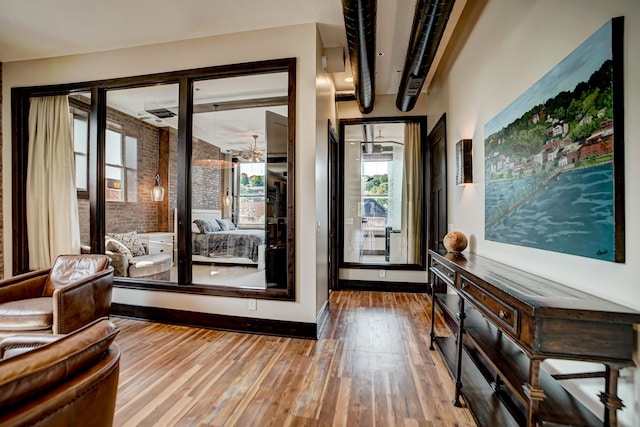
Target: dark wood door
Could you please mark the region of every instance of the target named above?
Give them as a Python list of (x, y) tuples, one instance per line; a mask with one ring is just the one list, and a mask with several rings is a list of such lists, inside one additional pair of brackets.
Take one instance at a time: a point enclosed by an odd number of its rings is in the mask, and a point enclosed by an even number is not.
[(436, 250), (443, 248), (442, 241), (447, 231), (447, 187), (446, 136), (446, 116), (443, 114), (428, 136), (430, 171), (429, 219), (428, 242), (428, 248)]
[(338, 262), (339, 258), (338, 229), (337, 223), (338, 219), (338, 197), (339, 187), (338, 183), (339, 155), (339, 149), (338, 137), (335, 129), (330, 120), (328, 123), (328, 136), (329, 142), (328, 151), (328, 163), (329, 167), (328, 176), (328, 195), (329, 193), (328, 214), (329, 219), (328, 230), (329, 237), (328, 248), (329, 258), (328, 262), (329, 290), (334, 290), (338, 289), (338, 277), (339, 273)]

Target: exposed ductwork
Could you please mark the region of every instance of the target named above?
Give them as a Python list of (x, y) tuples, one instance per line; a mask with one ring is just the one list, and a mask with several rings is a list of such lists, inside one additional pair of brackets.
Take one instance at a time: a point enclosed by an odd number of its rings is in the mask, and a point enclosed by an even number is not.
[(365, 114), (369, 113), (373, 110), (375, 95), (375, 50), (376, 28), (376, 13), (377, 5), (376, 0), (342, 0), (343, 12), (349, 52), (354, 81), (356, 101), (361, 112)]
[(396, 101), (396, 106), (400, 111), (405, 112), (412, 110), (421, 91), (429, 70), (433, 62), (454, 4), (456, 0), (417, 0), (415, 13), (405, 63)]
[(369, 154), (373, 153), (374, 129), (374, 124), (363, 124), (363, 135), (362, 139), (363, 143), (363, 152)]

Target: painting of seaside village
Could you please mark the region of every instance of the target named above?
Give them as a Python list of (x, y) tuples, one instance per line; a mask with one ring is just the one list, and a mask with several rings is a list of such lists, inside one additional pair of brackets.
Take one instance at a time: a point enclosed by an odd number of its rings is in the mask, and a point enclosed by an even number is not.
[(623, 119), (614, 115), (614, 83), (622, 80), (614, 77), (614, 60), (612, 50), (612, 25), (621, 23), (609, 21), (497, 116), (485, 125), (485, 239), (609, 261), (620, 261), (616, 255), (614, 155), (614, 121)]

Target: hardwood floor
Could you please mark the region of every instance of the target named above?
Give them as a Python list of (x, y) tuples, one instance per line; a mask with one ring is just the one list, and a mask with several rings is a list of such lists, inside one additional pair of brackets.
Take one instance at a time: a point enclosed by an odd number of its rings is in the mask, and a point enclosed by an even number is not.
[[(452, 407), (453, 384), (438, 352), (428, 351), (430, 299), (424, 294), (339, 291), (331, 294), (331, 312), (320, 339), (316, 341), (216, 331), (117, 318), (112, 318), (121, 330), (117, 340), (122, 352), (115, 426), (468, 426), (476, 425), (467, 409)], [(448, 334), (447, 326), (438, 318), (439, 334)]]

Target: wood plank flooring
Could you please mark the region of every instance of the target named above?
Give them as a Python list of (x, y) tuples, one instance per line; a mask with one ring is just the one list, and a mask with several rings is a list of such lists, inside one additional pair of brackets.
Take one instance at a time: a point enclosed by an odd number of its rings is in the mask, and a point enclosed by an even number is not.
[[(122, 350), (120, 379), (114, 425), (123, 426), (476, 426), (468, 409), (452, 407), (453, 383), (437, 352), (428, 350), (430, 309), (430, 299), (424, 294), (339, 291), (331, 294), (331, 314), (318, 341), (235, 333), (146, 322), (112, 317), (121, 331), (116, 340)], [(438, 317), (439, 334), (445, 335), (450, 332)]]

